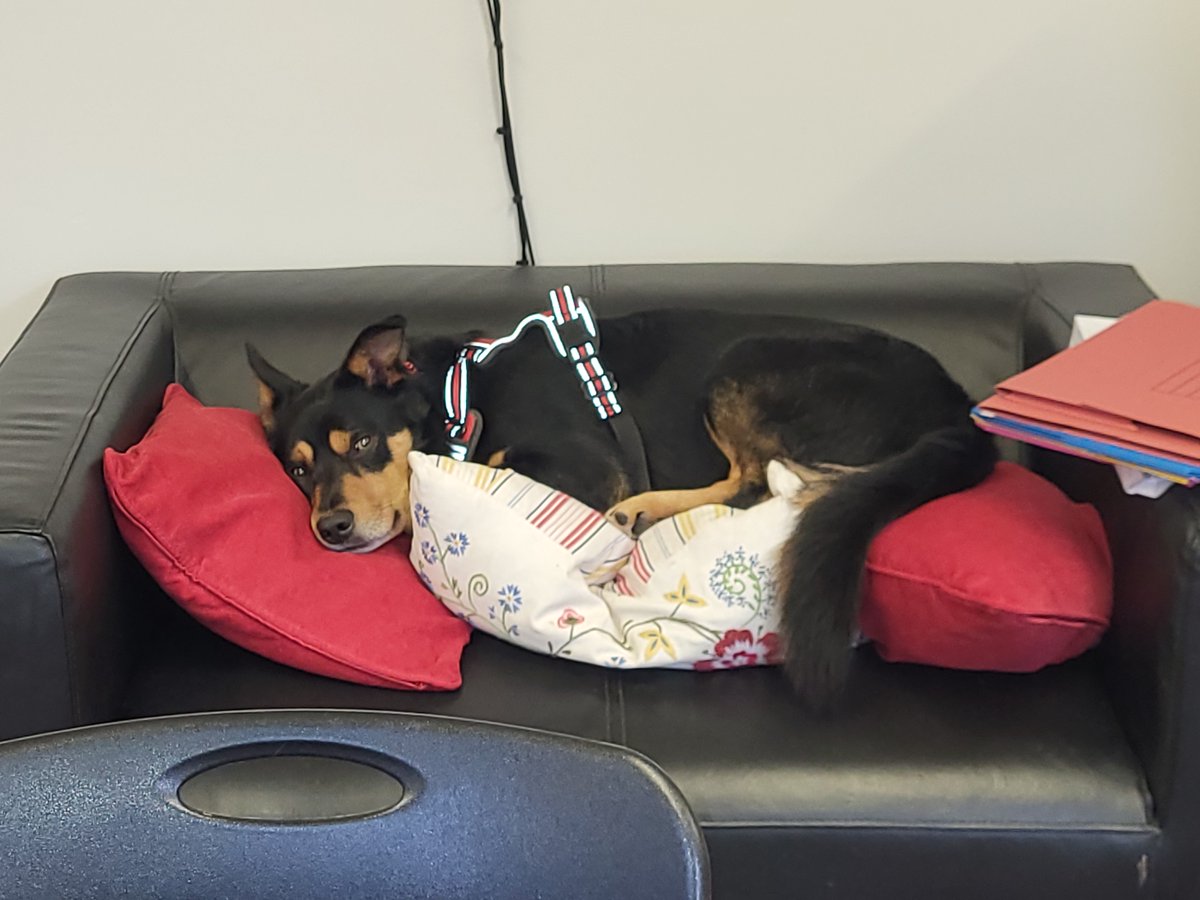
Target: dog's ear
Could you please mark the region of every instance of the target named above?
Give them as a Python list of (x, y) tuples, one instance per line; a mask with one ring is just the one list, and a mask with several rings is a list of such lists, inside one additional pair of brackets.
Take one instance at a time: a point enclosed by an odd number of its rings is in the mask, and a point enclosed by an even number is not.
[(342, 366), (342, 377), (356, 379), (371, 387), (393, 388), (412, 371), (411, 365), (406, 365), (409, 360), (409, 347), (406, 335), (406, 321), (403, 316), (395, 315), (362, 331), (353, 344)]
[(267, 362), (252, 344), (246, 343), (246, 350), (248, 361), (256, 377), (258, 387), (259, 415), (265, 432), (270, 435), (274, 432), (279, 410), (293, 397), (303, 391), (306, 385), (290, 377)]

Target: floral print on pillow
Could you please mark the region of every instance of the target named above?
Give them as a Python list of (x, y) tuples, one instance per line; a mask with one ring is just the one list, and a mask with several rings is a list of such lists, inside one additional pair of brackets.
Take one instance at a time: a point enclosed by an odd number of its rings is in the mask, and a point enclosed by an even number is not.
[(516, 473), (414, 452), (410, 456), (414, 533), (411, 558), (423, 581), (450, 609), (479, 629), (539, 653), (610, 667), (669, 667), (710, 671), (779, 663), (781, 652), (777, 626), (775, 560), (798, 515), (784, 493), (744, 512), (721, 506), (702, 507), (652, 526), (636, 544), (583, 504)]

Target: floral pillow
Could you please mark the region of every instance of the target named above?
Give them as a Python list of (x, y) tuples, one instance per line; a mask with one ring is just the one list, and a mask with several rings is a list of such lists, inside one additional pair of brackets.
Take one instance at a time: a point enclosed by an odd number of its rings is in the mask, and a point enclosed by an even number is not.
[(701, 507), (656, 524), (635, 542), (605, 520), (602, 515), (570, 497), (516, 473), (414, 452), (410, 456), (414, 530), (412, 561), (424, 582), (449, 608), (478, 628), (533, 651), (611, 667), (664, 667), (708, 670), (777, 663), (780, 655), (773, 574), (778, 553), (794, 525), (796, 510), (787, 498), (803, 484), (782, 465), (772, 464), (770, 475), (773, 498), (746, 511), (716, 505)]

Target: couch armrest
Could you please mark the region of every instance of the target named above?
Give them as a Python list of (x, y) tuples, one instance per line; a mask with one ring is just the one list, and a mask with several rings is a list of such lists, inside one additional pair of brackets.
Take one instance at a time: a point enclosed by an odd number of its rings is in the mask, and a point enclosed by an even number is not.
[(165, 275), (112, 273), (69, 277), (59, 281), (25, 332), (0, 364), (0, 738), (100, 721), (111, 716), (124, 681), (136, 626), (130, 599), (146, 578), (121, 541), (111, 516), (102, 478), (101, 461), (105, 446), (125, 447), (139, 439), (155, 416), (174, 369), (171, 327), (163, 298), (170, 279)]
[[(1193, 896), (1200, 885), (1200, 859), (1192, 848), (1200, 838), (1200, 488), (1174, 487), (1159, 500), (1126, 496), (1110, 466), (1044, 450), (1032, 450), (1032, 466), (1055, 481), (1074, 498), (1097, 506), (1109, 536), (1115, 574), (1113, 622), (1099, 652), (1113, 705), (1145, 772), (1155, 814), (1164, 831), (1164, 858), (1156, 861), (1156, 870), (1170, 873), (1171, 882), (1157, 884), (1161, 896)], [(1065, 346), (1075, 312), (1117, 317), (1154, 297), (1133, 269), (1081, 264), (1025, 265), (1034, 298), (1025, 320), (1026, 365), (1031, 365)]]
[(1032, 366), (1067, 346), (1075, 314), (1120, 316), (1156, 297), (1132, 266), (1089, 263), (1044, 263), (1020, 265), (1029, 285), (1031, 300), (1025, 311), (1022, 369)]
[[(1173, 488), (1159, 500), (1124, 495), (1112, 467), (1053, 452), (1032, 450), (1032, 465), (1064, 488), (1075, 499), (1095, 504), (1103, 518), (1114, 557), (1115, 584), (1113, 621), (1100, 653), (1114, 708), (1145, 771), (1156, 817), (1164, 828), (1166, 860), (1156, 866), (1174, 879), (1162, 896), (1185, 896), (1200, 880), (1200, 860), (1190, 847), (1200, 836), (1200, 489)], [(1132, 269), (1069, 264), (1026, 266), (1035, 297), (1026, 324), (1027, 364), (1033, 363), (1065, 346), (1075, 312), (1118, 316), (1154, 297)]]
[(1113, 553), (1115, 580), (1113, 620), (1100, 649), (1104, 673), (1114, 708), (1145, 773), (1155, 816), (1164, 829), (1166, 862), (1160, 861), (1157, 868), (1179, 880), (1161, 896), (1191, 896), (1200, 880), (1200, 861), (1192, 848), (1200, 836), (1200, 488), (1174, 487), (1156, 501), (1124, 494), (1110, 466), (1040, 450), (1035, 455), (1035, 465), (1076, 499), (1094, 504), (1101, 513)]

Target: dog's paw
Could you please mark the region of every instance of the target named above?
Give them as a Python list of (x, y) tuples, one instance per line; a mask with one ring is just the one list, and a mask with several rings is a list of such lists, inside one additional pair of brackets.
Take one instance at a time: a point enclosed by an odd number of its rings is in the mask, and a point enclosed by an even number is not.
[(644, 494), (626, 499), (609, 509), (605, 515), (607, 520), (630, 537), (637, 537), (658, 520), (652, 503), (647, 502), (648, 495)]

